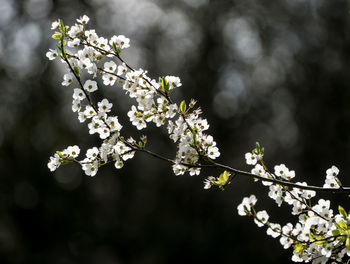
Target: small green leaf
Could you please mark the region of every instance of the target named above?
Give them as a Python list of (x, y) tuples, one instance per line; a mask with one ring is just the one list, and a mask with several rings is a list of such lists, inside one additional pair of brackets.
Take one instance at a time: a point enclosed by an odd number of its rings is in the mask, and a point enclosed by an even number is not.
[(61, 39), (62, 34), (58, 32), (55, 32), (52, 36), (53, 39)]
[(315, 244), (317, 245), (321, 245), (326, 246), (327, 245), (327, 241), (323, 240), (319, 241), (316, 241)]
[(62, 29), (64, 28), (63, 20), (61, 18), (60, 20), (60, 24), (59, 28)]
[(179, 112), (180, 113), (186, 113), (186, 111), (187, 107), (185, 101), (184, 100), (180, 103)]
[(338, 208), (339, 213), (343, 216), (344, 220), (345, 219), (347, 218), (347, 214), (343, 207), (339, 205)]
[(338, 223), (338, 224), (341, 229), (346, 230), (347, 229), (347, 225), (343, 220)]
[(80, 77), (80, 72), (78, 67), (76, 65), (75, 67), (74, 65), (73, 70), (76, 76)]
[(337, 183), (341, 188), (342, 186), (342, 184), (340, 180), (336, 177), (335, 179)]
[(170, 86), (168, 82), (165, 77), (162, 77), (161, 82), (161, 87), (163, 91), (169, 92), (169, 88)]
[(333, 236), (337, 236), (340, 235), (340, 231), (337, 229), (336, 229), (332, 231)]
[(303, 253), (304, 249), (304, 248), (303, 244), (299, 243), (298, 243), (293, 246), (295, 251), (297, 252), (295, 253), (299, 253), (297, 254)]
[(258, 142), (256, 142), (256, 148), (259, 152), (260, 150), (260, 143)]
[(346, 245), (346, 248), (349, 253), (350, 251), (350, 236), (347, 236), (346, 240), (346, 244), (345, 242)]
[(121, 50), (117, 47), (115, 43), (113, 41), (112, 46), (114, 51), (118, 54), (122, 53), (121, 52)]
[(217, 179), (214, 183), (216, 185), (221, 189), (224, 190), (224, 186), (229, 183), (228, 180), (229, 180), (229, 176), (227, 171), (224, 171)]

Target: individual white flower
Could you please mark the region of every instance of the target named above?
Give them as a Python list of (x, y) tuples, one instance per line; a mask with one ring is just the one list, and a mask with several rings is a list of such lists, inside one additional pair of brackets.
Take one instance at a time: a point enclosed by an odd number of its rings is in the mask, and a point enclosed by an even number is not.
[(187, 171), (187, 167), (180, 164), (175, 164), (173, 166), (172, 165), (173, 171), (176, 176), (181, 175), (182, 175)]
[(80, 151), (80, 148), (76, 145), (72, 146), (69, 146), (67, 149), (67, 151), (69, 155), (70, 156), (74, 158), (75, 158), (79, 155)]
[(97, 85), (96, 81), (88, 80), (84, 83), (84, 85), (83, 86), (85, 90), (91, 93), (92, 92), (96, 91), (98, 88), (97, 89)]
[[(78, 114), (78, 118), (81, 123), (85, 122), (88, 117), (85, 112), (79, 112)], [(80, 110), (80, 107), (79, 108)]]
[(282, 227), (282, 231), (283, 235), (281, 235), (280, 242), (281, 244), (284, 248), (285, 249), (289, 248), (293, 243), (294, 242), (293, 239), (290, 238), (291, 235), (293, 230), (293, 225), (290, 223), (288, 223), (288, 224)]
[(294, 215), (298, 215), (303, 212), (303, 211), (306, 207), (305, 204), (301, 203), (301, 202), (297, 200), (293, 202), (292, 214)]
[(80, 39), (78, 38), (74, 38), (74, 39), (67, 42), (67, 46), (69, 47), (76, 48), (78, 47), (80, 43)]
[(263, 224), (266, 224), (269, 218), (269, 216), (265, 210), (257, 212), (256, 217), (255, 216), (254, 221), (258, 227), (261, 227), (265, 225)]
[(136, 126), (139, 131), (147, 126), (146, 123), (143, 118), (143, 115), (138, 112), (135, 106), (132, 106), (131, 110), (129, 111), (127, 115), (129, 116), (130, 120), (134, 126)]
[(60, 19), (57, 20), (52, 22), (51, 26), (51, 30), (53, 30), (57, 29), (60, 24)]
[(204, 180), (204, 189), (210, 189), (216, 179), (215, 177), (211, 176), (208, 177), (208, 178)]
[(249, 196), (251, 197), (244, 197), (242, 203), (238, 205), (237, 210), (239, 215), (243, 216), (247, 215), (246, 210), (249, 212), (250, 212), (251, 208), (256, 204), (257, 200), (256, 196), (254, 195)]
[(84, 31), (83, 25), (79, 24), (74, 24), (76, 25), (72, 26), (68, 32), (68, 34), (71, 38), (75, 38)]
[(93, 147), (93, 148), (87, 150), (86, 157), (90, 160), (94, 160), (98, 157), (99, 151), (97, 147)]
[(104, 70), (108, 72), (114, 72), (117, 68), (117, 66), (114, 61), (108, 61), (110, 62), (105, 62), (104, 65)]
[(60, 151), (60, 157), (64, 159), (68, 158), (69, 157), (69, 153), (68, 153), (67, 149)]
[(251, 165), (255, 165), (257, 162), (257, 155), (249, 152), (245, 154), (246, 164)]
[(325, 183), (323, 186), (323, 188), (338, 188), (340, 187), (335, 177), (329, 177), (331, 178), (326, 178)]
[(99, 131), (99, 130), (101, 127), (104, 128), (104, 124), (102, 120), (99, 119), (94, 117), (88, 125), (89, 130), (89, 134), (101, 133)]
[[(318, 204), (313, 206), (312, 209), (318, 213), (320, 215), (328, 219), (329, 217), (330, 219), (333, 215), (333, 211), (334, 210), (330, 209), (330, 201), (328, 200), (320, 199), (318, 202)], [(309, 215), (311, 216), (315, 214), (309, 210)]]
[(58, 56), (58, 54), (56, 50), (50, 49), (49, 50), (46, 54), (46, 58), (47, 56), (49, 60), (53, 60), (57, 58)]
[(104, 162), (107, 162), (108, 160), (108, 155), (111, 154), (113, 149), (111, 145), (107, 143), (103, 143), (100, 148), (99, 151), (100, 156)]
[(146, 90), (139, 90), (136, 94), (136, 99), (139, 105), (138, 104), (138, 109), (145, 111), (150, 110), (154, 104), (154, 102), (153, 97), (154, 97), (152, 93)]
[(262, 165), (258, 164), (256, 164), (254, 168), (251, 171), (251, 173), (256, 175), (264, 177), (266, 176), (266, 172)]
[(270, 222), (269, 227), (267, 230), (267, 234), (273, 237), (273, 238), (277, 238), (280, 234), (281, 232), (281, 228), (280, 224), (275, 223), (271, 223)]
[[(94, 60), (96, 52), (95, 51), (92, 47), (88, 47), (86, 46), (82, 49), (78, 50), (77, 54), (80, 61), (84, 61), (85, 59), (89, 59), (90, 61), (85, 63), (88, 64), (92, 61)], [(88, 66), (86, 66), (82, 68), (86, 68)]]
[(337, 177), (338, 173), (339, 175), (339, 169), (335, 166), (333, 166), (327, 170), (326, 173), (327, 174), (327, 178), (330, 177)]
[(286, 173), (290, 170), (283, 164), (279, 164), (281, 165), (277, 165), (274, 167), (275, 173), (278, 176), (282, 176), (286, 174), (288, 174)]
[(108, 44), (108, 39), (101, 37), (100, 36), (97, 40), (98, 47), (106, 51), (109, 51), (110, 50), (110, 46)]
[(196, 168), (192, 167), (194, 168), (189, 168), (188, 173), (189, 171), (190, 176), (199, 175), (201, 170), (200, 168)]
[(116, 159), (115, 163), (115, 167), (118, 169), (121, 169), (124, 165), (123, 161), (120, 159)]
[(91, 30), (86, 30), (85, 33), (86, 38), (87, 36), (87, 41), (95, 45), (97, 45), (98, 41), (98, 36), (95, 31), (94, 29), (89, 29)]
[(167, 106), (167, 109), (166, 118), (173, 118), (178, 112), (178, 108), (176, 104), (171, 104)]
[(212, 147), (209, 147), (207, 153), (208, 153), (208, 157), (212, 159), (215, 159), (220, 156), (220, 153), (218, 148), (214, 146), (210, 146)]
[(268, 194), (269, 197), (275, 200), (278, 205), (278, 206), (282, 206), (281, 205), (283, 201), (283, 196), (282, 187), (279, 185), (271, 185), (269, 188), (270, 190)]
[(196, 120), (195, 125), (197, 129), (198, 127), (198, 130), (203, 131), (207, 130), (209, 127), (208, 121), (206, 119), (202, 119), (200, 118)]
[(97, 131), (99, 134), (101, 139), (106, 139), (108, 136), (109, 138), (110, 132), (109, 128), (105, 127), (99, 127)]
[(82, 162), (86, 162), (82, 164), (82, 168), (87, 176), (95, 176), (98, 170), (98, 161), (96, 160), (92, 162), (88, 161), (89, 160), (85, 160)]
[(59, 167), (61, 163), (60, 162), (60, 158), (58, 154), (56, 153), (55, 152), (54, 156), (50, 157), (50, 159), (48, 163), (48, 168), (51, 170), (49, 171), (54, 171)]
[(90, 19), (87, 15), (84, 15), (78, 18), (80, 19), (77, 19), (77, 22), (83, 24), (87, 24), (88, 23)]
[(85, 97), (85, 94), (82, 89), (78, 88), (75, 88), (73, 92), (73, 99), (80, 100), (80, 101), (84, 99), (85, 99), (86, 95)]
[(92, 106), (88, 105), (87, 105), (85, 109), (84, 114), (85, 114), (87, 118), (91, 118), (92, 117), (97, 115), (95, 114), (97, 114)]
[(182, 84), (180, 78), (175, 76), (166, 76), (165, 78), (169, 84), (169, 90), (171, 90), (177, 87), (180, 87)]
[(117, 75), (120, 75), (118, 76), (126, 74), (127, 70), (126, 64), (124, 63), (122, 63), (122, 64), (118, 66)]
[(126, 152), (126, 153), (122, 155), (124, 161), (125, 160), (132, 159), (134, 157), (135, 151), (130, 151)]
[(295, 177), (295, 173), (292, 169), (291, 171), (283, 164), (279, 165), (277, 165), (274, 167), (275, 173), (275, 175), (281, 177), (286, 180), (290, 180)]
[(127, 145), (124, 145), (126, 144), (120, 141), (113, 147), (113, 148), (116, 154), (120, 155), (118, 156), (122, 155), (131, 150)]
[(72, 111), (75, 112), (80, 111), (81, 107), (81, 101), (78, 99), (74, 99), (72, 102)]
[(130, 39), (126, 38), (124, 35), (121, 35), (117, 36), (113, 36), (109, 42), (111, 46), (113, 46), (113, 42), (117, 47), (118, 48), (122, 49), (130, 47)]
[(66, 74), (65, 74), (63, 78), (64, 78), (63, 82), (62, 83), (63, 86), (68, 86), (72, 83), (73, 79), (73, 78), (72, 74), (68, 73)]
[(83, 69), (86, 69), (87, 70), (93, 66), (93, 64), (89, 58), (87, 58), (80, 60), (78, 63), (79, 67)]
[(103, 84), (106, 85), (112, 85), (110, 86), (114, 85), (114, 84), (117, 79), (117, 77), (111, 74), (105, 73), (105, 75), (104, 73), (102, 77), (103, 81)]
[(108, 103), (110, 102), (106, 99), (104, 99), (100, 102), (98, 102), (98, 110), (101, 112), (106, 112), (104, 113), (110, 112), (113, 105), (112, 103)]
[(118, 131), (120, 131), (122, 129), (122, 125), (119, 123), (118, 118), (117, 116), (112, 116), (108, 117), (106, 121), (109, 126), (111, 132)]
[(166, 121), (165, 116), (164, 114), (156, 114), (158, 115), (154, 115), (152, 118), (153, 121), (156, 125), (158, 127), (163, 126), (161, 125), (165, 124)]
[(338, 173), (339, 175), (339, 169), (335, 166), (333, 166), (326, 171), (327, 177), (326, 175), (325, 185), (324, 183), (323, 188), (338, 188), (340, 187), (338, 178), (337, 177)]

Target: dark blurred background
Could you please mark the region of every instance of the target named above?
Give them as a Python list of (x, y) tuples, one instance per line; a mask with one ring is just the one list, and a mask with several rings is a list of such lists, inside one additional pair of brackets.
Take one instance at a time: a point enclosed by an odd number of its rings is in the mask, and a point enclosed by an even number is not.
[[(176, 75), (181, 77), (183, 85), (174, 96), (177, 100), (196, 98), (211, 126), (209, 131), (216, 139), (221, 152), (220, 162), (241, 169), (250, 170), (245, 164), (244, 154), (252, 149), (257, 140), (266, 148), (266, 161), (271, 166), (282, 163), (297, 171), (297, 180), (323, 186), (326, 169), (334, 164), (340, 168), (343, 184), (349, 186), (350, 129), (350, 14), (349, 1), (301, 0), (257, 1), (243, 0), (216, 1), (212, 0), (84, 0), (79, 1), (29, 0), (0, 0), (0, 263), (45, 263), (60, 264), (83, 263), (89, 264), (150, 263), (290, 263), (291, 250), (284, 250), (277, 240), (266, 236), (265, 230), (256, 227), (250, 219), (238, 216), (236, 208), (244, 196), (254, 193), (260, 198), (256, 208), (269, 210), (271, 221), (285, 224), (296, 219), (290, 216), (288, 206), (278, 207), (267, 198), (267, 189), (247, 178), (236, 178), (224, 193), (217, 189), (203, 190), (203, 178), (209, 175), (218, 175), (218, 171), (202, 171), (201, 176), (174, 176), (169, 165), (139, 153), (119, 171), (112, 166), (103, 167), (94, 178), (85, 176), (77, 165), (62, 167), (52, 174), (47, 167), (48, 156), (69, 145), (79, 144), (84, 152), (99, 142), (97, 136), (90, 136), (85, 124), (80, 124), (71, 110), (71, 87), (60, 86), (64, 69), (58, 61), (49, 62), (45, 56), (47, 49), (56, 47), (50, 29), (51, 21), (61, 18), (70, 26), (79, 15), (87, 14), (91, 17), (90, 25), (101, 36), (110, 37), (115, 34), (123, 34), (131, 38), (131, 46), (123, 55), (134, 67), (148, 69), (150, 76)], [(140, 132), (129, 129), (126, 118), (122, 117), (131, 106), (119, 87), (105, 87), (102, 91), (114, 104), (114, 108), (125, 126), (124, 135), (140, 136)], [(147, 132), (150, 148), (169, 157), (174, 157), (175, 149), (165, 132), (152, 125)], [(340, 195), (318, 195), (324, 198), (332, 198), (334, 210), (340, 202), (349, 211), (349, 200)]]

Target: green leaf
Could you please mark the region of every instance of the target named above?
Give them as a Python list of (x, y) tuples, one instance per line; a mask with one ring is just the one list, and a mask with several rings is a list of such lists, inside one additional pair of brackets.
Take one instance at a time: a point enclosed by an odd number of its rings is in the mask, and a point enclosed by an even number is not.
[(260, 153), (260, 143), (258, 142), (256, 142), (256, 148)]
[(180, 113), (186, 113), (187, 106), (186, 105), (185, 100), (184, 100), (180, 103), (179, 112)]
[(299, 243), (298, 243), (293, 246), (295, 251), (297, 251), (295, 252), (299, 254), (302, 253), (304, 251), (304, 247), (303, 244)]
[(327, 241), (326, 240), (322, 240), (320, 241), (316, 241), (315, 244), (317, 245), (321, 245), (326, 246), (327, 245)]
[(214, 183), (216, 185), (221, 189), (223, 190), (225, 185), (229, 183), (228, 180), (229, 180), (229, 176), (227, 171), (224, 171), (217, 179)]
[(65, 28), (64, 27), (63, 21), (64, 20), (60, 19), (60, 26), (59, 27), (61, 30)]
[(62, 34), (58, 32), (55, 32), (52, 36), (53, 39), (61, 39)]
[(343, 216), (344, 220), (345, 219), (347, 218), (347, 214), (343, 207), (339, 205), (338, 208), (339, 213)]
[(350, 236), (347, 236), (345, 246), (346, 244), (346, 248), (349, 253), (350, 251)]
[(168, 82), (165, 77), (162, 77), (161, 82), (161, 87), (163, 91), (169, 92), (169, 88), (170, 86)]
[(80, 77), (80, 72), (78, 67), (76, 65), (75, 67), (74, 65), (73, 70), (76, 76)]
[(335, 179), (337, 183), (341, 188), (342, 186), (342, 184), (340, 180), (336, 177)]
[(122, 53), (121, 52), (121, 50), (117, 47), (115, 43), (113, 41), (112, 46), (114, 51), (118, 54)]
[(338, 223), (338, 224), (341, 229), (346, 230), (347, 229), (347, 225), (343, 220)]
[(337, 229), (336, 229), (332, 231), (333, 236), (337, 236), (340, 235), (340, 231)]

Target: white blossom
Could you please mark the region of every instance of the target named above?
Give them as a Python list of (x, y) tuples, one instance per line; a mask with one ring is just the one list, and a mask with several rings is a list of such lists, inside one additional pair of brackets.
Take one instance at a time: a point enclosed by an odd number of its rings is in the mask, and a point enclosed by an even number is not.
[(123, 35), (118, 35), (120, 36), (113, 36), (109, 42), (112, 47), (113, 43), (119, 48), (122, 49), (130, 47), (130, 40)]
[(238, 205), (237, 210), (238, 208), (238, 214), (242, 216), (243, 216), (247, 215), (246, 211), (250, 212), (251, 208), (256, 204), (257, 200), (258, 199), (254, 196), (256, 195), (250, 195), (249, 197), (245, 197), (242, 202), (242, 203)]
[(98, 88), (97, 89), (97, 85), (96, 81), (88, 80), (84, 83), (84, 86), (83, 86), (85, 90), (91, 93), (92, 92), (96, 91)]
[(85, 15), (81, 16), (78, 20), (77, 18), (77, 22), (83, 24), (87, 24), (88, 23), (90, 19), (87, 15)]

